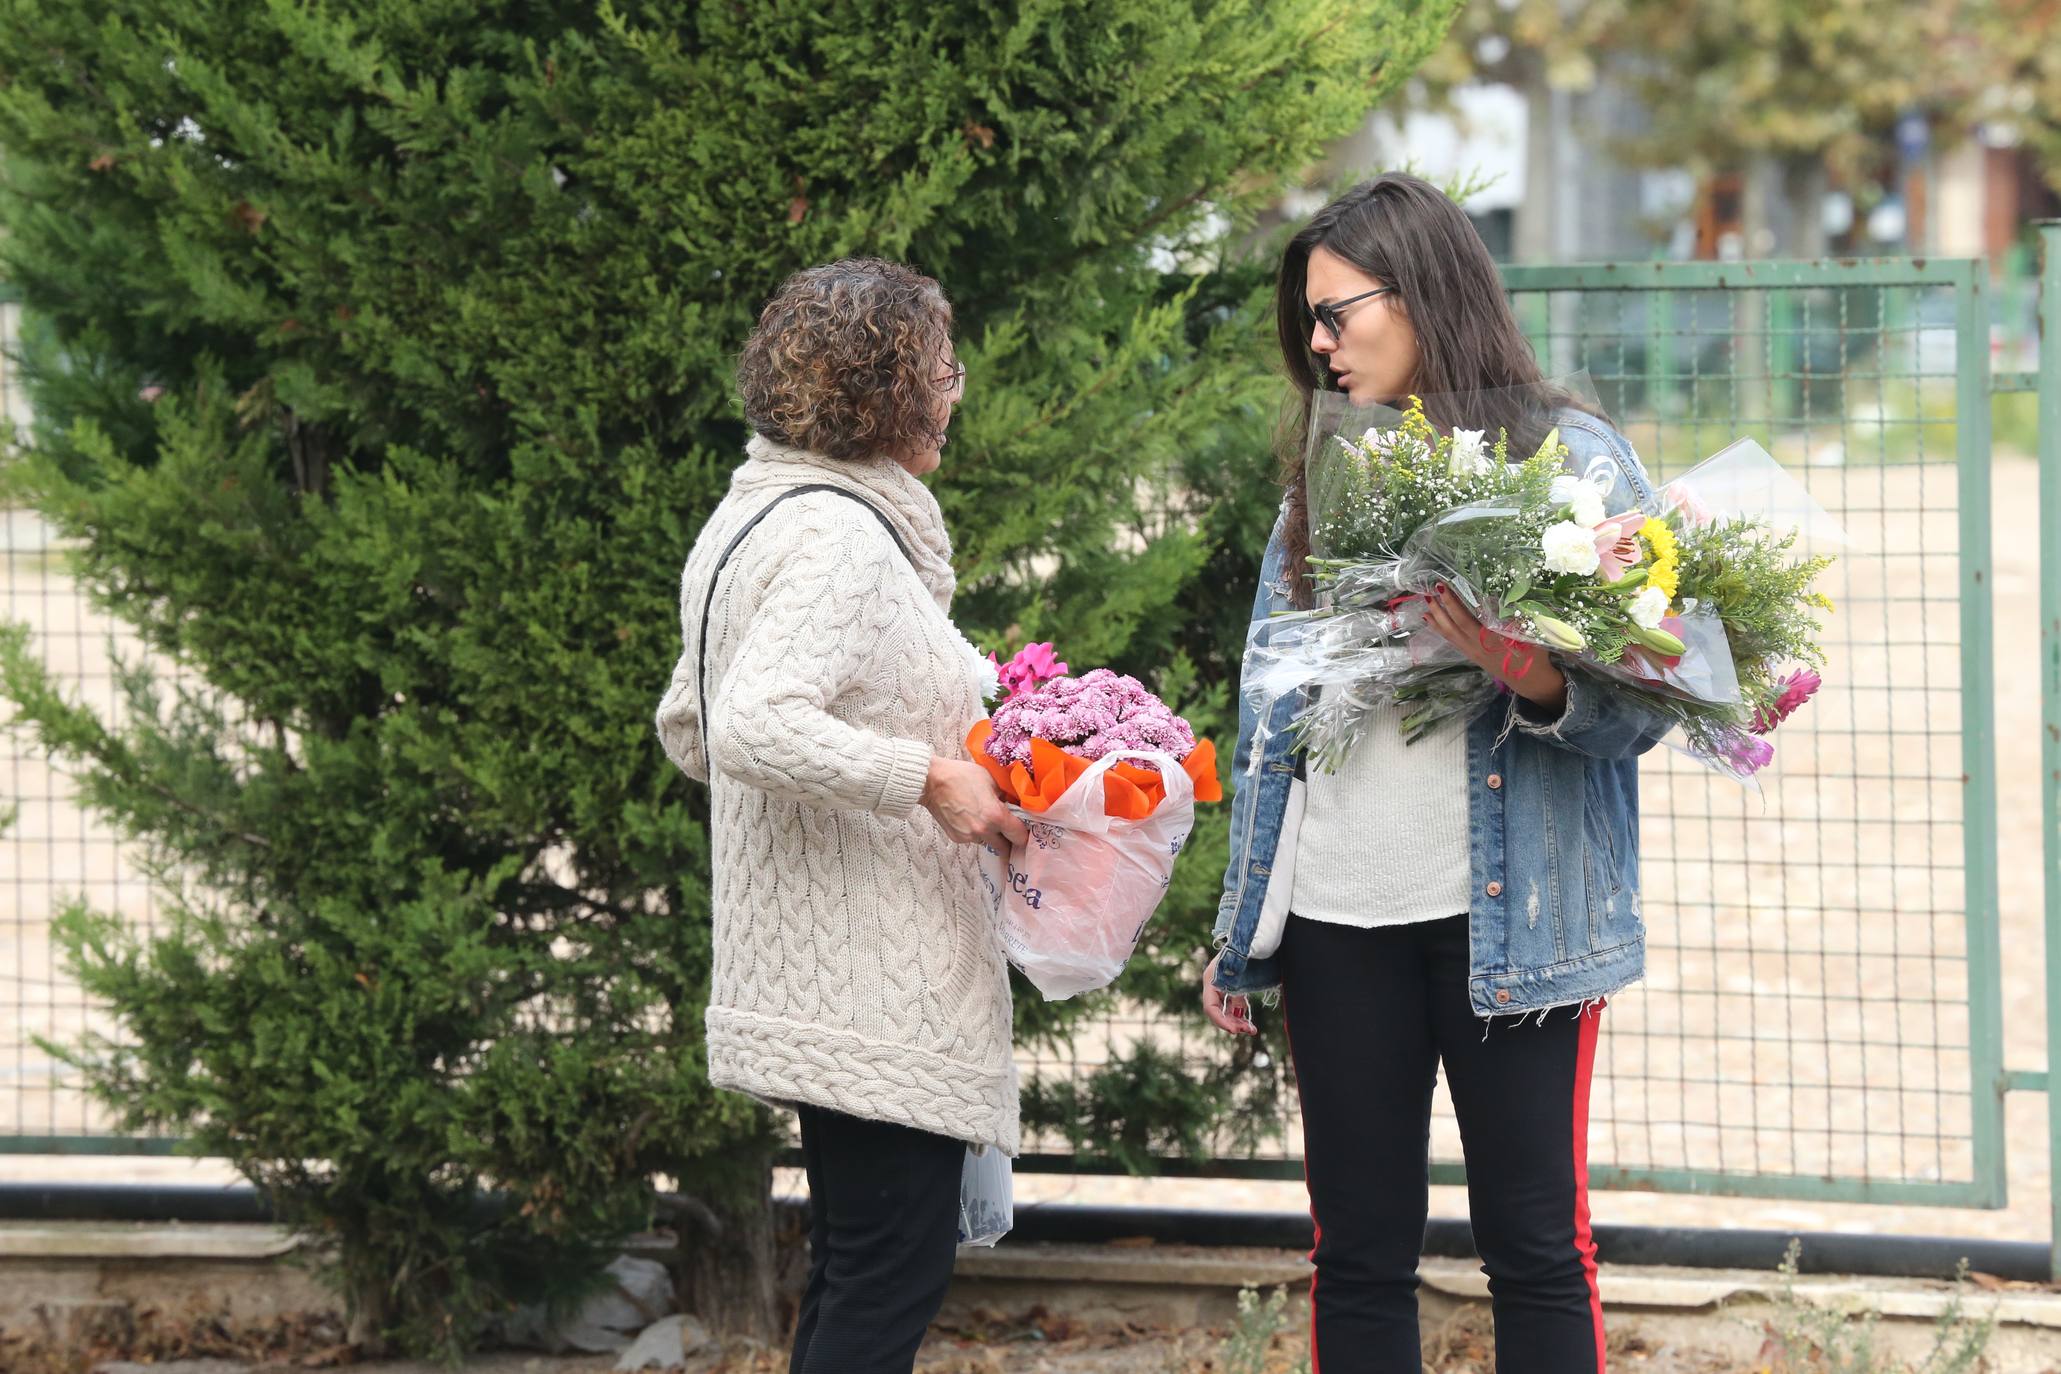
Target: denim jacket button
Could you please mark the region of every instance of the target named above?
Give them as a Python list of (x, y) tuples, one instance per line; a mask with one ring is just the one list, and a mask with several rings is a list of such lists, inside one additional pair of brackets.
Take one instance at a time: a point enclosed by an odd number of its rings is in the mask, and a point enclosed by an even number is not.
[(1498, 773), (1490, 773), (1486, 779), (1486, 783), (1489, 788), (1493, 790), (1498, 789), (1502, 786), (1502, 776)]
[(1498, 880), (1493, 880), (1486, 884), (1485, 890), (1488, 896), (1492, 897), (1499, 897), (1503, 891), (1503, 884)]
[(1506, 1004), (1510, 1001), (1511, 995), (1508, 988), (1496, 990), (1495, 999), (1499, 1005)]

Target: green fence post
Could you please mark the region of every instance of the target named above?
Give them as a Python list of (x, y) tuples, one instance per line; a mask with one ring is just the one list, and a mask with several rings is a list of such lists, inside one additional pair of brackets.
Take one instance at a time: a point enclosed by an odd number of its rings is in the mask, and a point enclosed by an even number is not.
[(2038, 303), (2039, 337), (2037, 399), (2037, 449), (2040, 468), (2039, 523), (2040, 636), (2042, 691), (2041, 770), (2046, 964), (2048, 1062), (2045, 1083), (2049, 1108), (2050, 1156), (2051, 1267), (2055, 1278), (2061, 1278), (2061, 219), (2040, 224), (2041, 258)]
[[(1974, 1166), (1984, 1206), (2006, 1206), (2008, 1183), (2004, 1167), (2004, 1079), (2000, 934), (1996, 834), (1992, 520), (1988, 271), (1981, 262), (1960, 263), (1965, 275), (1956, 287), (1956, 431), (1960, 536), (1961, 724), (1964, 775), (1963, 820), (1971, 1062), (1975, 1092), (1971, 1100)], [(1913, 335), (1914, 358), (1923, 340)]]

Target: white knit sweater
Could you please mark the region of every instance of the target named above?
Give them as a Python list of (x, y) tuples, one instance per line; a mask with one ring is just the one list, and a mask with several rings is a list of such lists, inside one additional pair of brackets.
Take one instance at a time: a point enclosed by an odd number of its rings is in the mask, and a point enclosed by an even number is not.
[[(955, 582), (941, 512), (929, 489), (889, 460), (837, 461), (756, 439), (697, 540), (682, 575), (683, 653), (656, 717), (665, 751), (690, 776), (712, 783), (714, 961), (706, 1028), (710, 1081), (778, 1105), (802, 1102), (1016, 1152), (1020, 1140), (1008, 980), (999, 931), (983, 892), (973, 847), (951, 843), (919, 801), (933, 755), (964, 759), (963, 738), (983, 713), (973, 652), (947, 616)], [(695, 679), (709, 575), (724, 547), (782, 489), (830, 484), (860, 495), (892, 521), (911, 557), (904, 559), (874, 516), (841, 494), (814, 493), (785, 500), (743, 542), (720, 573), (707, 652), (709, 722), (701, 722)], [(716, 769), (710, 781), (702, 758), (705, 729)]]
[(1466, 912), (1472, 903), (1465, 729), (1453, 721), (1413, 745), (1404, 742), (1401, 707), (1390, 705), (1370, 711), (1364, 730), (1334, 776), (1312, 766), (1306, 783), (1305, 808), (1294, 852), (1291, 913), (1305, 918), (1366, 928), (1434, 920)]

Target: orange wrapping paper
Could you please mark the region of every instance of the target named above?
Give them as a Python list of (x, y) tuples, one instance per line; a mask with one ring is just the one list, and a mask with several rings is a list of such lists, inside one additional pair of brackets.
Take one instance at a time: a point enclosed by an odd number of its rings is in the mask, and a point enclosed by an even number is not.
[[(987, 770), (1010, 801), (1034, 813), (1046, 812), (1088, 769), (1093, 761), (1075, 756), (1046, 741), (1032, 739), (1030, 764), (1000, 765), (983, 748), (992, 733), (992, 724), (984, 718), (971, 729), (965, 743), (973, 760)], [(1136, 820), (1151, 815), (1165, 798), (1165, 785), (1160, 773), (1124, 761), (1113, 764), (1103, 775), (1105, 812), (1109, 817)], [(1195, 802), (1219, 802), (1223, 796), (1217, 779), (1215, 750), (1211, 740), (1199, 740), (1180, 765), (1193, 783)]]

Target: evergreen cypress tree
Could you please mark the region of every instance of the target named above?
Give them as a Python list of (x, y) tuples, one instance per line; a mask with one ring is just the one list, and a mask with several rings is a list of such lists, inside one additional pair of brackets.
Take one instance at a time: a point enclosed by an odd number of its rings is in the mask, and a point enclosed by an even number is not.
[[(17, 629), (0, 652), (18, 727), (34, 731), (166, 875), (170, 928), (148, 937), (83, 908), (61, 918), (77, 974), (122, 1020), (129, 1045), (77, 1051), (130, 1126), (168, 1125), (259, 1182), (287, 1218), (333, 1240), (361, 1337), (457, 1353), (507, 1301), (572, 1290), (650, 1210), (652, 1175), (673, 1175), (725, 1223), (695, 1238), (689, 1301), (731, 1326), (774, 1321), (765, 1253), (768, 1114), (708, 1087), (699, 1047), (709, 948), (703, 793), (671, 771), (649, 722), (678, 645), (677, 571), (743, 447), (730, 363), (761, 302), (789, 271), (856, 251), (903, 259), (939, 277), (955, 302), (970, 389), (938, 483), (960, 555), (962, 622), (994, 648), (1049, 637), (1077, 664), (1111, 664), (1154, 680), (1229, 748), (1230, 697), (1253, 563), (1273, 513), (1264, 270), (1222, 264), (1241, 218), (1395, 86), (1439, 39), (1455, 0), (1042, 0), (960, 5), (853, 0), (630, 4), (0, 0), (0, 254), (32, 317), (35, 432), (5, 480), (77, 543), (76, 573), (176, 674), (137, 666), (118, 722), (69, 703)], [(1223, 855), (1221, 815), (1189, 856), (1131, 992), (1190, 1005)], [(1069, 1012), (1025, 999), (1025, 1033), (1064, 1035)]]

